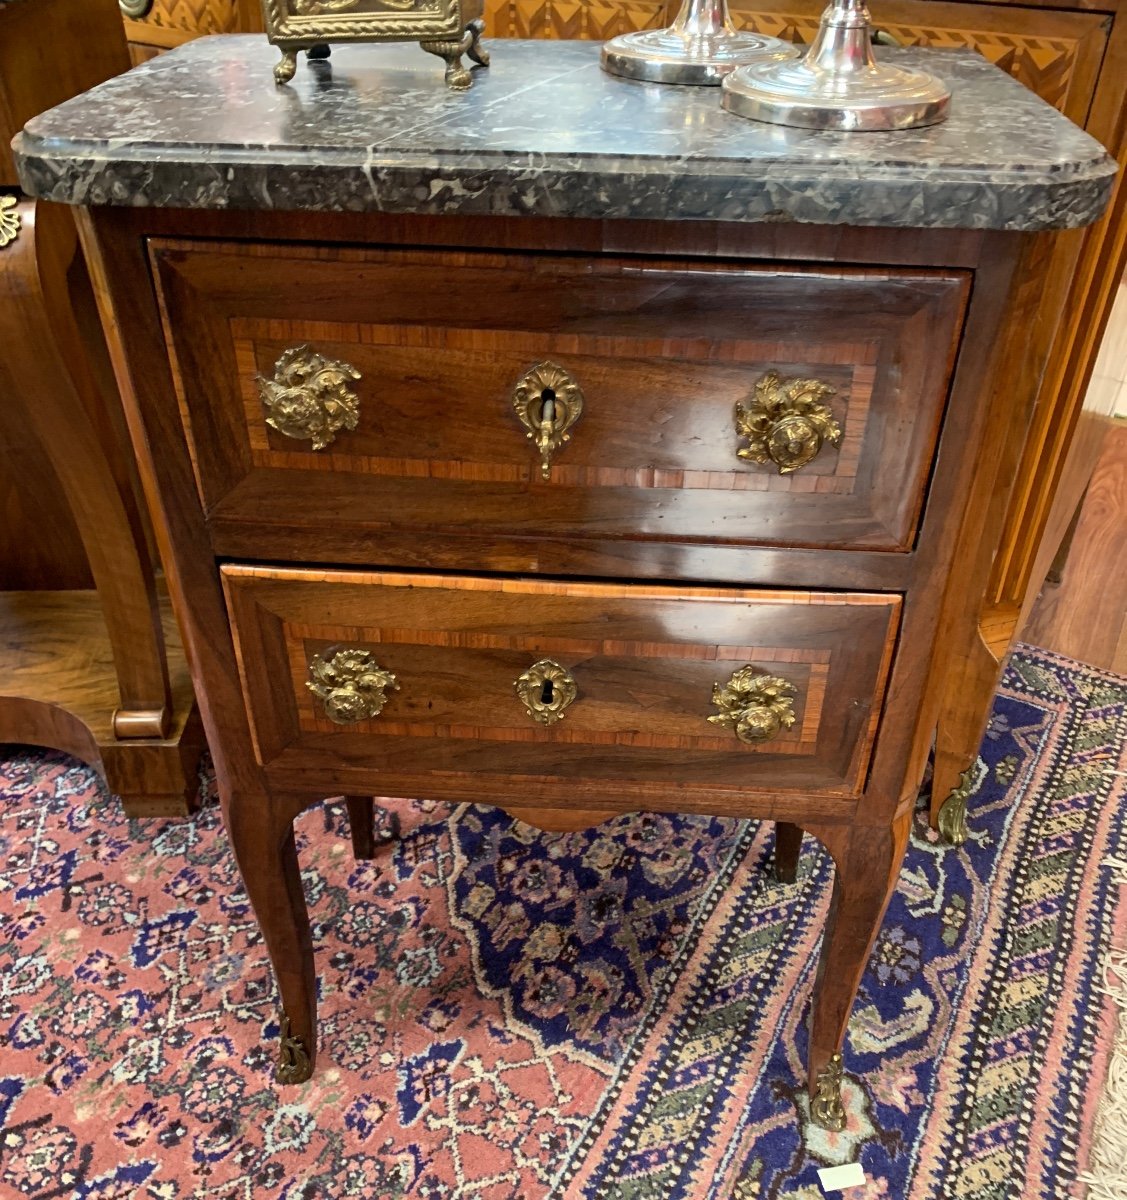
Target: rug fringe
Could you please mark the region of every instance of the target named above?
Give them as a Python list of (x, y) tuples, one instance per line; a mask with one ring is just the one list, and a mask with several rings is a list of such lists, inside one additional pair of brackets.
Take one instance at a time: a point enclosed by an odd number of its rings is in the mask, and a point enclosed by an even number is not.
[[(1108, 1074), (1097, 1110), (1094, 1141), (1089, 1170), (1078, 1177), (1088, 1188), (1088, 1200), (1127, 1200), (1127, 949), (1110, 948), (1107, 953), (1103, 969), (1105, 983), (1097, 991), (1111, 998), (1118, 1008), (1118, 1026), (1108, 1066)], [(1111, 869), (1113, 882), (1127, 887), (1127, 860), (1111, 856), (1103, 861)]]

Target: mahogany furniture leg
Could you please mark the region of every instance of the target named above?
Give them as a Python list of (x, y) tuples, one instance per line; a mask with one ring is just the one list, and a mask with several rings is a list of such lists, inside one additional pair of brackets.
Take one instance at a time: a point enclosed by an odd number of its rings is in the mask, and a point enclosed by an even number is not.
[[(376, 805), (374, 799), (368, 796), (345, 796), (354, 856), (358, 860), (374, 859), (376, 850), (398, 839), (400, 835), (400, 826), (398, 814), (392, 810)], [(377, 823), (376, 814), (381, 814), (381, 820)]]
[(812, 1119), (829, 1130), (844, 1129), (845, 1116), (841, 1095), (843, 1070), (841, 1050), (854, 999), (898, 877), (912, 818), (912, 809), (906, 808), (889, 826), (823, 826), (809, 830), (821, 840), (835, 861), (834, 885), (814, 993), (808, 1060), (808, 1074)]
[[(223, 809), (232, 848), (265, 940), (279, 992), (280, 1047), (274, 1078), (280, 1083), (302, 1083), (311, 1076), (316, 1058), (316, 978), (307, 908), (295, 847), (292, 811), (275, 795), (263, 794), (250, 803), (244, 795), (236, 804), (223, 797)], [(308, 801), (296, 801), (294, 805), (299, 812)]]
[(352, 845), (355, 859), (366, 860), (375, 857), (374, 817), (375, 807), (373, 798), (358, 796), (345, 796), (348, 813)]
[(797, 865), (801, 847), (803, 831), (800, 826), (786, 822), (776, 822), (775, 827), (774, 862), (774, 873), (777, 880), (784, 883), (794, 883), (797, 876)]

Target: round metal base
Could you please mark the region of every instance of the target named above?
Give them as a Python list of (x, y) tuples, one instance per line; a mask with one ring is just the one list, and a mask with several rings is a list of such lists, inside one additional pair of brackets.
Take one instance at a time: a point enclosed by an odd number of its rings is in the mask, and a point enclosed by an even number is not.
[(782, 125), (824, 130), (879, 131), (903, 129), (937, 123), (946, 117), (951, 92), (940, 80), (924, 72), (877, 64), (858, 71), (832, 73), (811, 67), (803, 60), (743, 66), (723, 79), (722, 105), (729, 111), (747, 118)]
[(674, 28), (633, 32), (618, 36), (603, 45), (601, 58), (603, 68), (613, 74), (637, 80), (682, 85), (719, 86), (724, 78), (739, 66), (751, 63), (768, 63), (796, 58), (800, 52), (791, 44), (769, 36), (733, 31), (701, 36), (684, 35)]

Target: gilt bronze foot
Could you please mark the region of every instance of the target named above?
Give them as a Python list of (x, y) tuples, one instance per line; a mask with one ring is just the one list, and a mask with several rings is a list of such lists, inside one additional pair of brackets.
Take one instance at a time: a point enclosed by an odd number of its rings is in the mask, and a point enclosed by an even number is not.
[(811, 1098), (811, 1117), (817, 1124), (830, 1131), (842, 1131), (846, 1123), (844, 1106), (842, 1098), (842, 1085), (844, 1076), (842, 1055), (838, 1053), (833, 1055), (823, 1068), (818, 1072), (814, 1092)]
[(275, 1070), (275, 1081), (281, 1084), (294, 1084), (304, 1082), (309, 1079), (312, 1073), (312, 1063), (307, 1050), (301, 1038), (291, 1033), (289, 1018), (283, 1013), (281, 1017), (279, 1054)]
[(444, 59), (446, 63), (445, 80), (449, 87), (460, 90), (469, 88), (473, 81), (471, 73), (461, 62), (462, 54), (468, 55), (471, 60), (483, 66), (489, 66), (489, 55), (479, 42), (484, 29), (484, 20), (477, 18), (468, 24), (460, 41), (420, 41), (421, 49)]
[[(301, 46), (288, 46), (282, 45), (280, 47), (282, 57), (274, 69), (274, 77), (276, 84), (281, 85), (289, 82), (295, 75), (298, 55)], [(330, 58), (331, 48), (328, 43), (318, 43), (306, 48), (306, 55), (309, 60), (324, 60)]]
[(293, 48), (281, 47), (281, 59), (274, 69), (274, 77), (276, 84), (281, 85), (290, 81), (296, 72), (297, 50)]
[(968, 840), (969, 832), (967, 821), (967, 811), (969, 796), (974, 787), (975, 765), (971, 765), (961, 776), (959, 786), (950, 792), (939, 811), (937, 822), (940, 833), (947, 841), (956, 846), (961, 846)]

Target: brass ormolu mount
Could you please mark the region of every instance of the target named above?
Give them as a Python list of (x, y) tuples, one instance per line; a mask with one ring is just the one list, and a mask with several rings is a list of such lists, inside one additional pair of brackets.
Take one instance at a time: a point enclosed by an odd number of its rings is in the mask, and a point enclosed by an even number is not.
[(325, 714), (335, 724), (350, 724), (375, 718), (381, 713), (388, 699), (387, 692), (400, 690), (395, 674), (378, 666), (369, 650), (345, 647), (335, 651), (329, 659), (315, 654), (309, 665), (311, 677), (305, 686), (323, 702)]
[(445, 81), (450, 88), (463, 89), (472, 86), (472, 73), (460, 62), (463, 54), (483, 68), (489, 65), (489, 55), (480, 42), (484, 29), (482, 0), (261, 0), (268, 41), (280, 48), (281, 58), (273, 70), (276, 84), (286, 84), (295, 76), (298, 52), (304, 50), (311, 61), (330, 58), (330, 44), (417, 41), (422, 49), (446, 60)]
[(528, 713), (538, 723), (549, 726), (564, 718), (565, 711), (577, 698), (578, 690), (575, 680), (563, 666), (551, 659), (542, 659), (533, 665), (513, 683), (518, 697)]
[(844, 1077), (842, 1054), (836, 1052), (818, 1073), (814, 1093), (811, 1099), (811, 1116), (815, 1122), (830, 1131), (840, 1131), (845, 1128), (846, 1116), (842, 1096), (842, 1085)]
[(584, 395), (576, 380), (566, 369), (551, 361), (544, 361), (531, 368), (515, 385), (512, 396), (513, 409), (527, 432), (526, 436), (535, 443), (540, 457), (541, 476), (545, 481), (550, 478), (552, 460), (557, 451), (570, 439), (570, 431), (584, 410)]
[(768, 741), (784, 730), (792, 727), (796, 720), (793, 703), (797, 690), (789, 681), (765, 673), (748, 664), (736, 671), (725, 685), (714, 684), (711, 702), (721, 710), (708, 718), (709, 722), (731, 728), (740, 741), (751, 744)]
[(294, 1084), (306, 1081), (312, 1076), (312, 1064), (308, 1052), (301, 1038), (292, 1034), (289, 1018), (283, 1013), (280, 1018), (280, 1038), (279, 1055), (275, 1069), (275, 1080), (281, 1084)]
[(841, 441), (842, 431), (826, 402), (836, 391), (830, 385), (815, 379), (783, 379), (772, 370), (756, 383), (753, 397), (745, 404), (739, 401), (735, 407), (736, 432), (749, 443), (736, 451), (739, 458), (761, 464), (772, 462), (781, 474), (792, 473), (814, 460), (827, 442), (835, 446)]
[(322, 450), (332, 443), (341, 430), (355, 430), (359, 417), (359, 402), (349, 383), (361, 379), (360, 372), (347, 362), (326, 358), (305, 344), (287, 349), (276, 362), (272, 379), (259, 377), (257, 381), (259, 396), (267, 415), (265, 423), (284, 435), (297, 440), (311, 440), (313, 450)]

